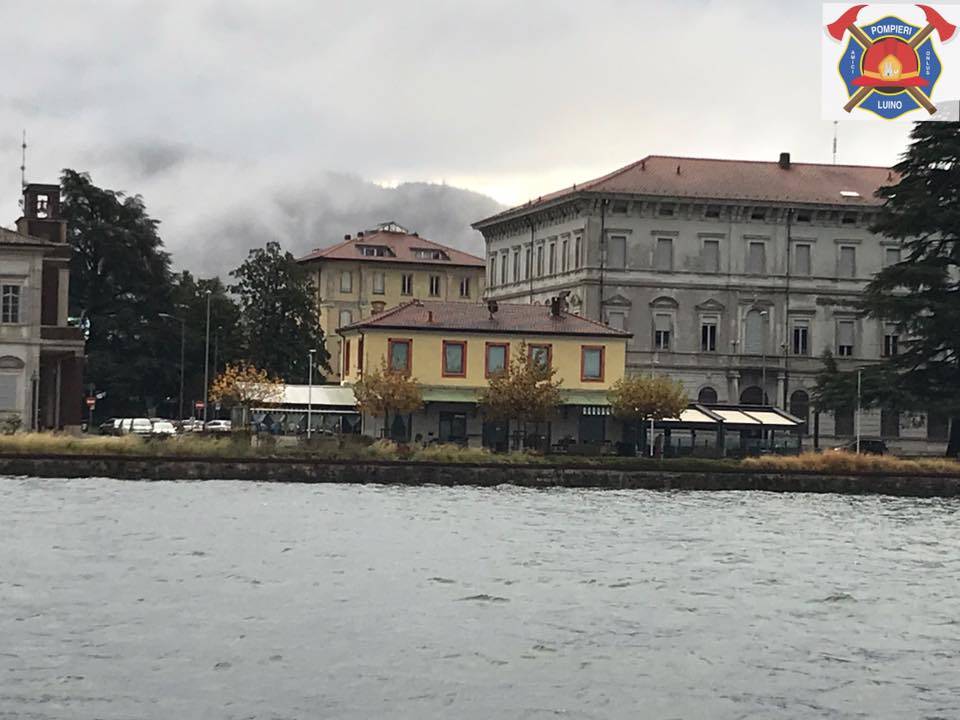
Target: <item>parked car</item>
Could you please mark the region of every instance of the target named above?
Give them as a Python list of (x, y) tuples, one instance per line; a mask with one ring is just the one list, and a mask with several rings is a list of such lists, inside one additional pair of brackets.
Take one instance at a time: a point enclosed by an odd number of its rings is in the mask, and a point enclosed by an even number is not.
[(167, 437), (176, 435), (176, 429), (174, 425), (171, 421), (162, 419), (154, 419), (152, 422), (152, 426), (151, 435), (155, 437)]
[(118, 435), (120, 432), (120, 425), (122, 421), (122, 418), (112, 418), (98, 425), (101, 435)]
[(216, 433), (228, 433), (232, 431), (232, 422), (229, 420), (214, 420), (206, 422), (206, 428), (207, 432)]
[(182, 420), (178, 424), (179, 428), (181, 432), (199, 432), (203, 430), (204, 421), (194, 418), (190, 418)]
[(146, 437), (151, 435), (153, 427), (150, 418), (125, 418), (121, 420), (120, 429), (120, 434), (125, 435), (132, 434)]
[[(888, 454), (889, 450), (886, 444), (882, 439), (874, 438), (861, 438), (859, 442), (859, 454), (883, 455)], [(853, 440), (845, 444), (831, 448), (832, 452), (842, 452), (857, 453), (857, 441)]]

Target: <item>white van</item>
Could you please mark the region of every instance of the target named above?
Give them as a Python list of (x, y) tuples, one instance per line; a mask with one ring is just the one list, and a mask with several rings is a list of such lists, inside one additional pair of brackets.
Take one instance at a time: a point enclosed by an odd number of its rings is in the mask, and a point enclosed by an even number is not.
[(120, 430), (121, 435), (133, 434), (143, 436), (149, 436), (152, 432), (153, 427), (150, 418), (125, 418), (121, 421)]

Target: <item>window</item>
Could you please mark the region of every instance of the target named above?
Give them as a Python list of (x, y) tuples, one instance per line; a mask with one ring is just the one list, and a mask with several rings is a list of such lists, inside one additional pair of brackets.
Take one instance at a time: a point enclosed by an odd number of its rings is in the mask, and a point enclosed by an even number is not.
[(11, 374), (0, 373), (0, 410), (12, 410), (17, 409), (18, 404), (17, 399), (17, 375)]
[(669, 271), (673, 269), (673, 243), (672, 238), (657, 238), (656, 242), (654, 260), (654, 267), (658, 270)]
[(575, 236), (574, 249), (574, 268), (580, 268), (582, 260), (581, 256), (582, 240), (581, 236)]
[(470, 277), (463, 277), (460, 281), (459, 290), (459, 294), (461, 298), (470, 298)]
[(449, 256), (442, 250), (426, 248), (415, 248), (413, 251), (416, 258), (420, 259), (443, 260), (449, 260)]
[(440, 443), (465, 443), (467, 440), (467, 415), (463, 412), (445, 412), (439, 412), (439, 422), (438, 435)]
[(698, 394), (698, 403), (705, 404), (716, 404), (718, 401), (718, 396), (716, 390), (713, 388), (708, 386), (701, 389)]
[(661, 203), (658, 209), (658, 215), (664, 217), (669, 217), (674, 215), (675, 208), (673, 203)]
[(754, 308), (748, 311), (745, 316), (744, 323), (744, 334), (743, 353), (750, 355), (759, 355), (763, 354), (766, 348), (767, 323), (768, 313)]
[(901, 252), (900, 248), (894, 248), (888, 247), (884, 249), (884, 267), (888, 267), (897, 264), (901, 261)]
[(849, 357), (853, 356), (854, 350), (854, 340), (855, 330), (854, 321), (850, 320), (841, 320), (837, 322), (837, 355), (845, 357)]
[(350, 372), (351, 360), (351, 342), (348, 338), (344, 344), (344, 351), (343, 370), (342, 374), (347, 376)]
[(538, 245), (536, 249), (536, 276), (540, 278), (543, 274), (543, 267), (544, 269), (543, 260), (543, 245)]
[(563, 239), (561, 245), (560, 259), (561, 267), (561, 272), (565, 273), (568, 269), (568, 239)]
[(612, 205), (612, 212), (615, 214), (627, 214), (627, 203), (624, 201), (615, 201)]
[(856, 248), (853, 246), (842, 246), (839, 248), (838, 263), (838, 277), (843, 278), (854, 278), (856, 275)]
[(550, 345), (530, 345), (528, 350), (530, 358), (535, 365), (544, 368), (549, 368), (551, 364), (551, 359), (552, 349)]
[(529, 280), (532, 274), (533, 250), (531, 245), (527, 245), (525, 251), (524, 276), (524, 280)]
[(763, 208), (753, 208), (751, 212), (751, 220), (759, 220), (761, 221), (766, 219), (766, 210)]
[(389, 366), (392, 371), (409, 373), (411, 370), (411, 350), (412, 340), (389, 339), (388, 344)]
[(21, 321), (21, 294), (22, 288), (18, 285), (4, 285), (0, 287), (0, 323), (19, 324)]
[(508, 257), (507, 253), (502, 253), (501, 257), (500, 274), (500, 285), (507, 285), (507, 273)]
[(441, 281), (441, 277), (438, 275), (430, 275), (429, 278), (429, 295), (435, 297), (440, 296)]
[(881, 409), (881, 438), (900, 438), (900, 415), (898, 411), (887, 409)]
[(748, 246), (746, 272), (750, 274), (766, 274), (765, 242), (759, 241), (749, 241)]
[(811, 213), (807, 211), (808, 212), (798, 212), (796, 216), (796, 221), (799, 223), (811, 223)]
[(803, 421), (801, 432), (806, 434), (809, 421), (809, 396), (804, 390), (797, 390), (790, 395), (789, 413)]
[(383, 246), (357, 245), (357, 248), (361, 255), (369, 257), (394, 257), (394, 254), (390, 248)]
[(352, 323), (352, 311), (348, 310), (341, 310), (339, 313), (339, 322), (338, 327), (342, 328), (347, 326)]
[(705, 217), (713, 219), (720, 217), (720, 207), (715, 205), (707, 205), (705, 208)]
[(720, 270), (720, 244), (719, 240), (713, 239), (704, 239), (701, 249), (701, 259), (703, 271), (710, 273), (718, 273)]
[(373, 294), (383, 295), (385, 291), (385, 276), (383, 272), (374, 272), (373, 275), (372, 290)]
[(505, 343), (486, 343), (485, 352), (485, 377), (491, 377), (491, 376), (504, 371), (507, 367), (509, 358), (509, 345)]
[(671, 346), (672, 322), (672, 315), (664, 313), (657, 313), (654, 317), (654, 347), (658, 350), (669, 350)]
[(883, 357), (891, 357), (898, 355), (899, 345), (899, 335), (896, 325), (886, 325), (884, 330), (883, 351)]
[(799, 243), (794, 246), (794, 253), (793, 274), (800, 276), (811, 276), (811, 245), (805, 243), (801, 244)]
[(716, 352), (717, 348), (717, 340), (718, 318), (714, 317), (706, 317), (701, 319), (701, 338), (700, 347), (702, 352)]
[(614, 329), (623, 331), (626, 327), (626, 314), (622, 311), (609, 311), (607, 314), (607, 325)]
[(466, 373), (466, 342), (462, 341), (443, 341), (442, 375), (445, 377), (465, 377)]
[(835, 432), (835, 436), (850, 436), (854, 435), (854, 412), (852, 407), (834, 411)]
[[(401, 295), (409, 296), (413, 294), (413, 274), (403, 274), (401, 277)], [(492, 258), (492, 263), (496, 260)]]
[[(950, 420), (949, 415), (941, 412), (930, 411), (927, 416), (927, 440), (937, 442), (947, 442), (949, 438), (949, 428)], [(2, 402), (0, 402), (0, 407), (2, 407)]]
[(340, 274), (340, 291), (344, 293), (348, 293), (352, 292), (352, 272), (348, 271), (342, 271)]
[(581, 351), (581, 381), (585, 381), (602, 382), (604, 377), (604, 350), (603, 346), (582, 346)]
[(792, 352), (794, 355), (807, 356), (809, 353), (809, 321), (805, 320), (798, 320), (793, 323), (792, 340)]
[(512, 276), (515, 283), (520, 281), (520, 265), (521, 257), (519, 248), (514, 248), (512, 253), (513, 265), (513, 271)]
[(497, 260), (496, 255), (491, 255), (489, 259), (489, 283), (491, 287), (496, 286), (496, 264)]
[(614, 269), (623, 269), (626, 265), (626, 236), (612, 236), (608, 239), (607, 258), (607, 267)]
[(548, 274), (552, 275), (556, 274), (556, 243), (550, 243), (548, 249)]

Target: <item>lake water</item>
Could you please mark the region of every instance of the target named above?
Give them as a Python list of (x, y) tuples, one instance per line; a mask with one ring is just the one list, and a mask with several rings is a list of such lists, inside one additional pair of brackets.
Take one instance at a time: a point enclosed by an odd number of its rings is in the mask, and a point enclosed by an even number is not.
[(960, 501), (750, 493), (680, 493), (456, 488), (41, 480), (0, 478), (0, 720), (112, 719), (501, 718), (959, 718), (960, 706)]

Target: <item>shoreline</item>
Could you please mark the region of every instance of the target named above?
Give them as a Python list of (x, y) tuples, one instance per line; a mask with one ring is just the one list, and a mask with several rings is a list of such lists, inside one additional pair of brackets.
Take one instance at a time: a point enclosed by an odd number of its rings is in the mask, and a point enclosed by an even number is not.
[(679, 467), (642, 465), (611, 467), (565, 464), (541, 464), (451, 463), (418, 461), (317, 459), (301, 458), (265, 458), (169, 457), (118, 455), (48, 455), (0, 454), (0, 475), (47, 478), (102, 478), (139, 481), (203, 481), (226, 480), (311, 484), (361, 484), (466, 486), (489, 487), (505, 484), (533, 488), (573, 488), (708, 491), (760, 491), (790, 493), (878, 494), (905, 497), (960, 497), (960, 476), (940, 475), (897, 475), (878, 473), (830, 474), (813, 470), (784, 472), (738, 468), (695, 469)]

